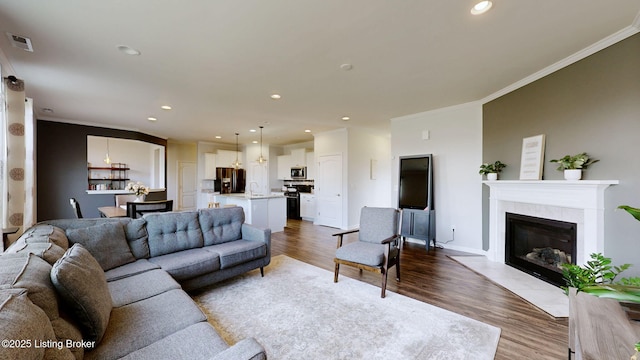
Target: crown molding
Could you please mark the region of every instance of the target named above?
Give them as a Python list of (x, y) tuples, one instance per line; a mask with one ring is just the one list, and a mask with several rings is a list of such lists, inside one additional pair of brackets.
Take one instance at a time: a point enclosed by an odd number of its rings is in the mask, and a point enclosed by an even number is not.
[(493, 100), (516, 90), (559, 70), (583, 59), (618, 42), (623, 40), (640, 32), (640, 12), (631, 25), (565, 58), (529, 76), (490, 95), (480, 100), (483, 105)]

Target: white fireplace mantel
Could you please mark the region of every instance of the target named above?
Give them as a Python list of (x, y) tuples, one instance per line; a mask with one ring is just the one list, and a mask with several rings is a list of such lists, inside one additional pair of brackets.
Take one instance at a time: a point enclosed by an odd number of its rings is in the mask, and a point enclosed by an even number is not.
[(505, 212), (511, 212), (563, 221), (569, 221), (577, 223), (576, 264), (583, 264), (588, 260), (591, 253), (604, 253), (604, 193), (606, 188), (619, 183), (619, 180), (590, 180), (570, 181), (562, 180), (554, 181), (499, 180), (482, 182), (490, 187), (489, 246), (487, 256), (491, 261), (505, 262)]

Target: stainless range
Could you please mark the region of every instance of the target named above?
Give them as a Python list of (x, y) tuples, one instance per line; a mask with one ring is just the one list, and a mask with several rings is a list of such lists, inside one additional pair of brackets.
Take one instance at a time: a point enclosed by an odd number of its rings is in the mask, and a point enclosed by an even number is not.
[(300, 214), (300, 196), (297, 188), (293, 187), (288, 187), (284, 194), (286, 198), (287, 202), (287, 219), (301, 219)]

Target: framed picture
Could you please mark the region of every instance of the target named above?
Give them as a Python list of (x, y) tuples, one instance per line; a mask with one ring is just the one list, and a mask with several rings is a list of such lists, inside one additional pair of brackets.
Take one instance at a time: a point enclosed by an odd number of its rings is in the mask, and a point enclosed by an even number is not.
[(542, 180), (542, 174), (544, 157), (545, 135), (541, 134), (523, 139), (521, 159), (520, 180)]

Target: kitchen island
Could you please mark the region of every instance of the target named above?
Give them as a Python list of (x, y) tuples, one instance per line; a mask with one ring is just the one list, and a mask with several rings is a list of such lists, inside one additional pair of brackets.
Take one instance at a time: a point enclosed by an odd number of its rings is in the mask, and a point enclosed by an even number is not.
[(284, 231), (286, 224), (286, 198), (282, 195), (262, 195), (228, 194), (215, 195), (214, 201), (220, 203), (220, 206), (226, 206), (235, 205), (240, 206), (244, 209), (245, 217), (245, 222), (258, 227), (271, 229), (271, 233)]

